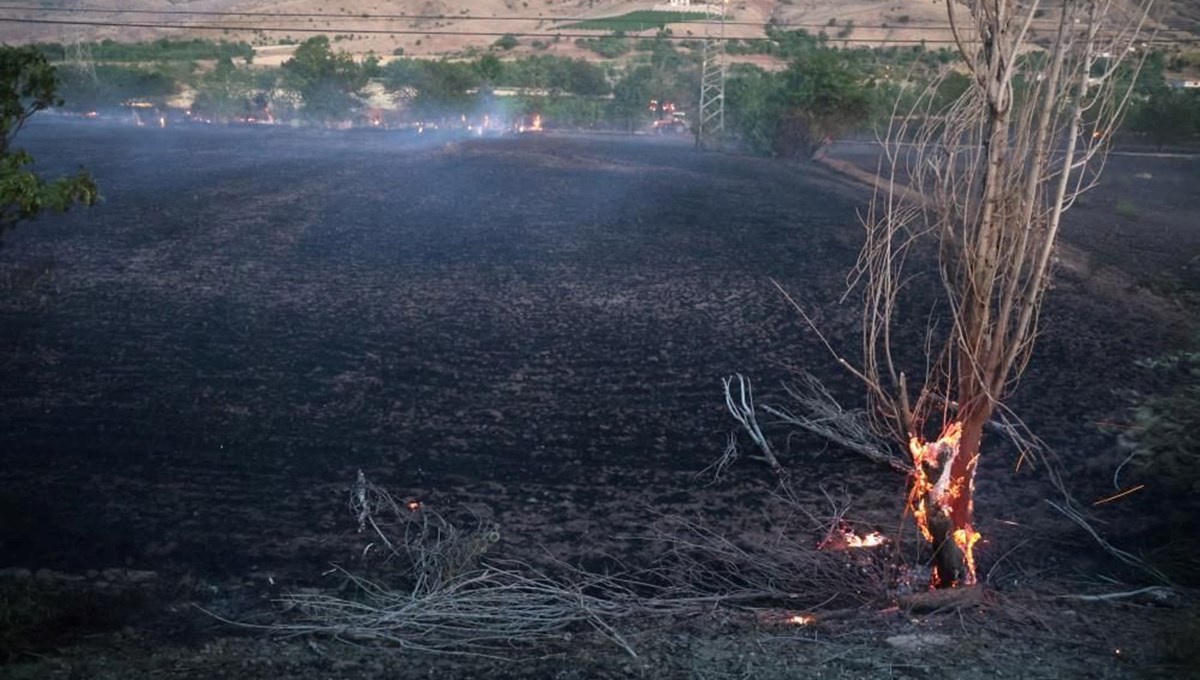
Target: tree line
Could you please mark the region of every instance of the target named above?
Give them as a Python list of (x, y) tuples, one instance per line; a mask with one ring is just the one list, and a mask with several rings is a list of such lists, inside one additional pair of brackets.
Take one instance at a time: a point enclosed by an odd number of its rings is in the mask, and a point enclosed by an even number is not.
[[(396, 57), (385, 64), (375, 55), (356, 60), (323, 35), (300, 43), (292, 59), (279, 68), (251, 67), (253, 49), (247, 44), (193, 40), (125, 44), (106, 41), (89, 46), (98, 64), (91, 70), (71, 69), (70, 50), (60, 44), (38, 46), (50, 61), (62, 61), (60, 91), (72, 109), (87, 110), (118, 106), (131, 99), (165, 99), (188, 87), (195, 91), (194, 111), (212, 119), (229, 120), (271, 108), (276, 114), (322, 123), (349, 119), (364, 109), (368, 84), (375, 82), (397, 100), (412, 119), (450, 118), (503, 109), (514, 116), (535, 111), (561, 126), (638, 129), (658, 114), (649, 103), (671, 101), (679, 111), (695, 112), (701, 61), (694, 47), (675, 43), (668, 28), (651, 37), (633, 41), (619, 33), (603, 38), (634, 49), (620, 64), (540, 54), (500, 59), (510, 47), (494, 45), (486, 52), (474, 48), (459, 58), (427, 59)], [(970, 85), (950, 50), (927, 51), (923, 46), (840, 49), (824, 34), (768, 26), (768, 41), (729, 41), (730, 53), (762, 53), (789, 61), (780, 72), (737, 63), (730, 68), (726, 92), (727, 140), (748, 152), (778, 156), (812, 155), (829, 139), (881, 124), (932, 85), (948, 103)], [(1148, 57), (1124, 126), (1161, 146), (1200, 133), (1200, 95), (1167, 85), (1168, 56), (1157, 52)], [(499, 87), (523, 91), (501, 105), (490, 95)], [(1044, 67), (1035, 54), (1022, 57), (1027, 76)], [(216, 64), (202, 69), (201, 60)]]

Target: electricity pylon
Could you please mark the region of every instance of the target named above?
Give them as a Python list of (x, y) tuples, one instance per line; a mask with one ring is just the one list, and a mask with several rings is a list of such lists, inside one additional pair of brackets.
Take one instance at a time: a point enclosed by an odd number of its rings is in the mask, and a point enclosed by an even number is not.
[[(85, 81), (94, 84), (98, 80), (95, 67), (91, 44), (88, 40), (86, 29), (80, 28), (72, 32), (67, 42), (67, 49), (63, 51), (66, 63), (70, 69), (77, 72), (81, 81)], [(83, 4), (78, 0), (67, 7), (72, 10), (78, 10), (83, 8)]]
[(695, 132), (697, 148), (710, 148), (719, 145), (724, 130), (725, 110), (725, 22), (728, 0), (707, 0), (705, 7), (705, 32), (703, 46), (698, 118)]

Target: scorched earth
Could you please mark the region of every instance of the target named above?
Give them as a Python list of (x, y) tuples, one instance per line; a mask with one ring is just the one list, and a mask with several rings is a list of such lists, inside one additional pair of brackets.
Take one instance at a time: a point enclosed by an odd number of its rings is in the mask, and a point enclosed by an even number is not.
[[(720, 379), (738, 371), (757, 380), (761, 399), (787, 403), (781, 383), (809, 369), (849, 406), (860, 404), (863, 389), (842, 372), (771, 281), (792, 293), (836, 347), (852, 356), (858, 346), (855, 298), (840, 301), (861, 240), (857, 216), (869, 191), (823, 167), (693, 152), (686, 141), (540, 136), (477, 140), (404, 134), (245, 129), (143, 129), (41, 120), (19, 138), (49, 172), (87, 167), (103, 188), (102, 206), (20, 226), (0, 248), (0, 565), (9, 620), (0, 624), (0, 673), (15, 677), (905, 677), (1120, 677), (1185, 668), (1170, 640), (1197, 629), (1181, 611), (1053, 599), (1104, 585), (1098, 576), (1131, 574), (1041, 501), (1054, 493), (1039, 470), (1013, 471), (1014, 456), (997, 437), (979, 475), (980, 570), (989, 586), (981, 603), (946, 615), (906, 611), (886, 599), (895, 583), (877, 583), (882, 600), (848, 595), (833, 618), (789, 626), (787, 599), (714, 606), (707, 613), (622, 622), (626, 648), (582, 626), (565, 644), (514, 645), (511, 655), (527, 663), (345, 645), (327, 636), (282, 638), (220, 620), (271, 625), (289, 618), (276, 599), (296, 591), (353, 594), (331, 565), (363, 570), (365, 537), (347, 506), (358, 473), (400, 498), (499, 527), (491, 554), (546, 568), (564, 564), (593, 573), (643, 573), (663, 552), (651, 526), (677, 516), (749, 546), (788, 541), (811, 548), (827, 537), (795, 508), (826, 518), (831, 499), (850, 499), (849, 521), (894, 537), (903, 533), (904, 478), (807, 435), (769, 427), (785, 455), (799, 499), (782, 503), (768, 469), (745, 456), (718, 483), (699, 473), (720, 457), (735, 426), (724, 407)], [(1069, 269), (1052, 297), (1038, 351), (1013, 407), (1056, 449), (1082, 498), (1107, 487), (1094, 457), (1117, 456), (1112, 434), (1094, 426), (1120, 409), (1111, 392), (1140, 380), (1134, 358), (1154, 355), (1182, 331), (1169, 305)], [(1150, 520), (1126, 522), (1126, 539), (1150, 541)], [(910, 361), (918, 361), (924, 340), (914, 331)], [(935, 307), (909, 309), (922, 322)]]

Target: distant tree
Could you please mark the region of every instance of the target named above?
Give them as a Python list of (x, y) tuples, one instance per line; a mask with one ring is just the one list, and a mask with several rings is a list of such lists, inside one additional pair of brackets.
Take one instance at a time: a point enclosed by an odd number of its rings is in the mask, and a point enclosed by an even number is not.
[(193, 110), (218, 120), (226, 121), (247, 113), (250, 97), (250, 80), (246, 73), (238, 70), (230, 57), (221, 57), (213, 70), (201, 78), (197, 84), (197, 94), (192, 106)]
[(282, 65), (284, 85), (298, 93), (304, 105), (303, 114), (311, 120), (325, 122), (344, 120), (360, 106), (370, 70), (369, 65), (361, 65), (355, 62), (350, 54), (344, 51), (334, 53), (327, 36), (317, 36), (307, 40), (297, 48), (292, 58)]
[(493, 47), (507, 51), (514, 49), (519, 45), (519, 41), (515, 35), (511, 34), (505, 34), (493, 43)]
[(635, 129), (640, 122), (644, 122), (648, 115), (648, 105), (653, 96), (653, 84), (654, 74), (651, 68), (646, 65), (629, 70), (613, 87), (613, 112), (617, 119), (631, 131)]
[(180, 85), (178, 78), (187, 78), (187, 74), (172, 75), (157, 67), (151, 68), (133, 65), (111, 64), (100, 64), (95, 67), (94, 75), (83, 70), (65, 69), (58, 70), (58, 91), (66, 101), (67, 108), (79, 111), (94, 110), (107, 107), (117, 107), (131, 99), (148, 99), (165, 98), (178, 92)]
[(611, 87), (603, 69), (595, 64), (582, 59), (577, 59), (568, 61), (565, 68), (566, 78), (563, 89), (574, 94), (588, 96), (601, 96), (611, 92)]
[(865, 121), (870, 113), (871, 101), (867, 76), (848, 58), (838, 51), (823, 48), (812, 50), (806, 57), (795, 59), (783, 74), (779, 97), (780, 117), (774, 152), (784, 156), (816, 154), (829, 140), (856, 128)]
[(499, 58), (492, 54), (485, 54), (479, 58), (475, 66), (478, 73), (484, 84), (492, 88), (501, 79), (504, 69), (504, 65)]
[(474, 105), (474, 97), (470, 91), (481, 85), (481, 75), (475, 64), (470, 62), (434, 61), (404, 59), (392, 61), (384, 69), (383, 81), (384, 87), (406, 101), (409, 108), (414, 114), (424, 118), (455, 116), (467, 113)]
[(726, 127), (737, 134), (746, 150), (768, 156), (773, 153), (777, 128), (778, 116), (775, 100), (776, 83), (772, 75), (755, 66), (738, 66), (734, 77), (729, 78), (726, 87)]
[(0, 46), (0, 234), (22, 221), (32, 218), (44, 210), (64, 211), (76, 204), (92, 206), (98, 199), (98, 189), (91, 177), (83, 171), (74, 176), (47, 181), (30, 169), (35, 160), (29, 153), (13, 147), (13, 140), (27, 120), (37, 112), (63, 104), (57, 93), (56, 72), (40, 51), (32, 47)]
[(742, 70), (740, 76), (729, 79), (726, 93), (728, 124), (751, 150), (778, 156), (810, 156), (818, 152), (827, 141), (862, 125), (872, 111), (871, 81), (852, 59), (842, 52), (810, 44), (804, 56), (796, 58), (784, 73), (769, 74), (757, 69)]

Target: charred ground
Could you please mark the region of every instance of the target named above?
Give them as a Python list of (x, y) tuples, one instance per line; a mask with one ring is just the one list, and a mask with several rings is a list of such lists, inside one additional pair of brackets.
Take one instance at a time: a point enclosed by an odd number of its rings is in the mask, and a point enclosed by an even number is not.
[[(325, 677), (364, 677), (397, 665), (396, 658), (246, 637), (188, 608), (193, 602), (243, 619), (268, 610), (282, 588), (317, 585), (329, 561), (352, 565), (361, 548), (345, 499), (357, 469), (402, 497), (490, 514), (503, 530), (499, 551), (531, 560), (544, 553), (591, 565), (636, 564), (646, 556), (638, 537), (654, 512), (697, 514), (730, 531), (767, 536), (786, 524), (769, 497), (770, 479), (746, 461), (729, 482), (705, 487), (694, 475), (718, 457), (732, 426), (721, 400), (719, 378), (739, 370), (759, 380), (764, 400), (798, 366), (814, 371), (850, 403), (861, 391), (830, 360), (769, 282), (772, 277), (797, 296), (837, 345), (856, 348), (855, 303), (837, 304), (857, 254), (864, 189), (822, 168), (692, 152), (685, 143), (533, 137), (489, 140), (278, 130), (140, 130), (45, 122), (21, 138), (37, 156), (86, 165), (100, 182), (106, 201), (96, 209), (23, 226), (0, 248), (2, 355), (0, 359), (0, 567), (14, 567), (11, 603), (41, 603), (45, 635), (10, 625), (7, 673), (49, 674), (206, 677), (241, 668), (257, 676), (309, 672)], [(1146, 380), (1134, 362), (1187, 340), (1186, 290), (1195, 283), (1197, 231), (1186, 218), (1197, 206), (1180, 188), (1200, 176), (1196, 160), (1115, 160), (1110, 186), (1153, 199), (1135, 220), (1114, 213), (1112, 192), (1081, 208), (1067, 234), (1083, 258), (1067, 263), (1051, 301), (1039, 350), (1014, 406), (1059, 453), (1084, 499), (1103, 493), (1119, 454), (1105, 422), (1126, 408), (1114, 391)], [(809, 672), (830, 677), (928, 673), (949, 664), (959, 678), (999, 671), (1026, 677), (1110, 677), (1135, 673), (1112, 650), (1178, 670), (1178, 660), (1146, 631), (1177, 625), (1178, 612), (1045, 607), (1006, 633), (991, 625), (888, 617), (829, 634), (757, 629), (751, 620), (704, 621), (639, 637), (649, 652), (635, 661), (603, 647), (529, 667), (491, 666), (485, 674), (683, 677)], [(1011, 472), (1013, 457), (998, 443), (980, 478), (980, 528), (991, 542), (982, 559), (1008, 590), (1042, 603), (1030, 575), (1063, 583), (1096, 572), (1129, 576), (1041, 502), (1050, 493), (1036, 471)], [(844, 485), (854, 498), (854, 518), (892, 532), (900, 522), (903, 480), (806, 437), (789, 439), (790, 462), (815, 507), (824, 503), (820, 489)], [(899, 657), (877, 645), (883, 631), (952, 625), (964, 650), (961, 660)], [(1117, 538), (1149, 551), (1175, 540), (1153, 500), (1136, 500), (1111, 512)], [(403, 658), (414, 673), (479, 676), (477, 662)], [(74, 611), (93, 597), (109, 615)], [(1059, 660), (1030, 671), (1028, 654)], [(24, 581), (20, 568), (55, 570)]]

